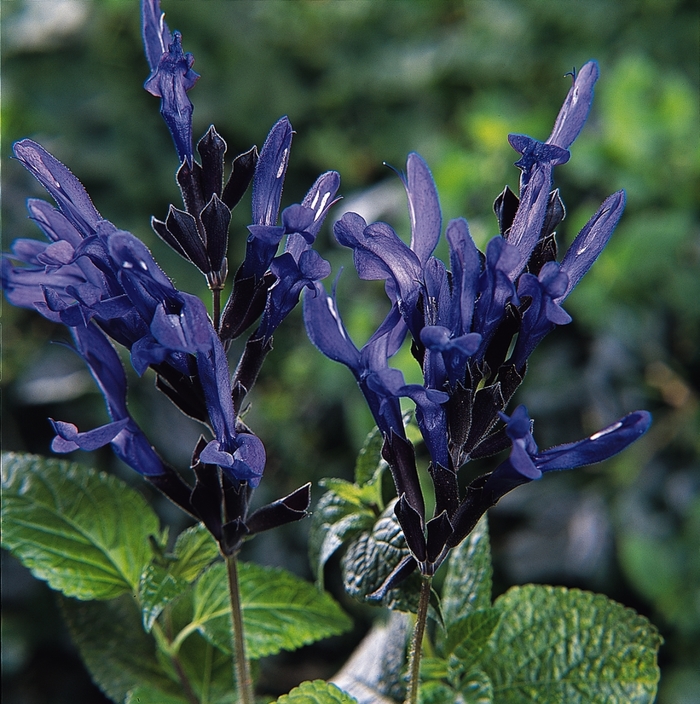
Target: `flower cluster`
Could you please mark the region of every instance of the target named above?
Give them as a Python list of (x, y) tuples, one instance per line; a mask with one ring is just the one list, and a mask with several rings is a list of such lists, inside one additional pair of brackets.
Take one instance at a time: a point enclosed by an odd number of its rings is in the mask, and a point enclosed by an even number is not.
[[(333, 171), (320, 176), (302, 202), (286, 209), (277, 225), (293, 130), (286, 116), (272, 128), (259, 155), (255, 147), (234, 159), (229, 178), (224, 182), (226, 144), (212, 126), (196, 146), (202, 163), (194, 160), (192, 145), (192, 106), (187, 95), (197, 79), (191, 54), (183, 54), (181, 34), (168, 30), (158, 0), (142, 1), (144, 45), (151, 72), (145, 89), (161, 98), (161, 113), (172, 135), (181, 164), (177, 174), (185, 210), (171, 206), (164, 222), (153, 218), (153, 228), (164, 241), (204, 273), (213, 295), (213, 318), (199, 298), (177, 289), (139, 239), (102, 218), (78, 179), (40, 145), (26, 138), (14, 145), (15, 156), (51, 195), (57, 205), (30, 198), (28, 211), (49, 241), (17, 240), (2, 261), (2, 285), (8, 301), (69, 327), (77, 351), (87, 364), (106, 401), (110, 423), (84, 432), (71, 423), (51, 420), (56, 434), (53, 451), (93, 450), (110, 443), (117, 456), (150, 481), (181, 507), (202, 520), (228, 554), (237, 550), (244, 536), (305, 516), (310, 497), (309, 485), (247, 516), (250, 491), (259, 484), (265, 465), (264, 445), (239, 418), (242, 402), (255, 382), (277, 327), (297, 303), (303, 287), (312, 287), (330, 273), (330, 266), (311, 248), (339, 188), (339, 175)], [(140, 376), (150, 368), (156, 373), (157, 385), (183, 412), (207, 426), (210, 439), (201, 438), (194, 449), (192, 463), (197, 482), (191, 488), (175, 470), (162, 461), (128, 411), (126, 373), (110, 339), (129, 350), (132, 365)], [(235, 275), (230, 298), (220, 315), (218, 298), (226, 282), (228, 233), (232, 209), (240, 201), (252, 180), (252, 220), (245, 258)], [(232, 376), (226, 352), (230, 342), (257, 323)], [(282, 238), (287, 237), (283, 253), (276, 254)]]
[[(573, 468), (601, 461), (625, 448), (647, 430), (651, 419), (646, 411), (633, 412), (613, 425), (581, 441), (540, 451), (532, 435), (532, 422), (522, 405), (506, 416), (506, 407), (525, 375), (529, 354), (551, 330), (572, 320), (561, 305), (604, 248), (623, 211), (625, 199), (622, 190), (608, 197), (571, 244), (560, 263), (556, 259), (555, 229), (566, 215), (558, 190), (552, 190), (552, 169), (569, 160), (569, 148), (581, 130), (589, 112), (598, 75), (598, 64), (589, 61), (577, 74), (549, 138), (543, 143), (524, 135), (510, 135), (509, 142), (520, 155), (521, 178), (518, 197), (507, 186), (494, 203), (500, 234), (491, 239), (484, 254), (477, 249), (464, 219), (451, 220), (446, 229), (451, 269), (433, 255), (441, 234), (441, 214), (437, 191), (427, 164), (415, 153), (409, 155), (403, 181), (407, 195), (411, 228), (411, 245), (404, 243), (389, 225), (379, 222), (368, 225), (359, 214), (348, 212), (333, 226), (337, 241), (353, 251), (355, 267), (362, 280), (383, 280), (392, 309), (370, 339), (359, 351), (349, 338), (338, 312), (335, 293), (328, 295), (320, 282), (304, 296), (304, 317), (309, 338), (323, 354), (346, 365), (353, 373), (384, 437), (383, 456), (390, 466), (398, 494), (395, 512), (410, 552), (374, 595), (380, 597), (418, 567), (423, 575), (432, 575), (451, 549), (467, 536), (483, 513), (514, 487), (540, 477), (544, 471)], [(408, 396), (415, 404), (415, 417), (431, 459), (429, 472), (435, 487), (435, 515), (427, 522), (413, 449), (405, 434), (399, 399)], [(510, 456), (493, 471), (472, 481), (461, 496), (456, 473), (468, 461), (496, 454), (510, 447)], [(412, 353), (423, 369), (423, 384), (406, 384), (402, 373), (388, 364), (409, 333)]]

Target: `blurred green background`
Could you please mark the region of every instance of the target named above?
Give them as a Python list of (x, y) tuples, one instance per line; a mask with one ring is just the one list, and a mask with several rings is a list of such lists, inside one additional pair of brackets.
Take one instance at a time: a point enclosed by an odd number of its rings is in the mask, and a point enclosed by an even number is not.
[[(464, 215), (479, 246), (497, 231), (491, 205), (506, 183), (517, 191), (516, 156), (505, 139), (510, 131), (545, 139), (571, 82), (563, 74), (595, 57), (602, 68), (592, 114), (567, 163), (554, 174), (569, 214), (558, 231), (562, 250), (609, 193), (626, 188), (628, 208), (609, 246), (566, 304), (575, 322), (552, 333), (532, 357), (529, 375), (518, 396), (536, 420), (535, 436), (541, 447), (576, 439), (639, 407), (653, 411), (655, 423), (648, 435), (622, 455), (600, 466), (550, 477), (513, 492), (491, 514), (498, 594), (513, 584), (539, 581), (600, 591), (650, 617), (662, 632), (660, 704), (700, 702), (700, 271), (699, 12), (693, 0), (414, 0), (162, 0), (171, 29), (179, 29), (202, 77), (191, 93), (196, 138), (213, 123), (229, 144), (229, 157), (262, 142), (273, 122), (286, 113), (297, 130), (282, 205), (299, 201), (318, 174), (332, 168), (342, 173), (343, 208), (358, 208), (407, 232), (403, 188), (383, 161), (401, 169), (413, 149), (427, 159), (438, 185), (445, 220)], [(200, 275), (158, 241), (148, 223), (179, 201), (175, 180), (176, 155), (154, 98), (141, 89), (148, 72), (141, 46), (137, 0), (2, 0), (2, 208), (3, 250), (18, 236), (41, 236), (26, 216), (25, 198), (45, 194), (10, 156), (12, 141), (27, 136), (39, 141), (81, 178), (103, 216), (144, 239), (179, 288), (207, 296)], [(323, 358), (306, 340), (298, 309), (281, 328), (253, 396), (248, 421), (265, 442), (270, 460), (257, 499), (270, 500), (323, 476), (351, 476), (355, 455), (372, 423), (349, 371)], [(3, 449), (46, 453), (52, 436), (47, 415), (92, 428), (106, 418), (101, 399), (79, 359), (58, 344), (67, 334), (33, 313), (2, 305)], [(3, 554), (3, 694), (8, 702), (104, 702), (79, 666), (49, 591)], [(185, 468), (199, 431), (133, 373), (132, 411), (167, 460)], [(341, 312), (357, 343), (363, 343), (387, 311), (382, 287), (356, 280), (349, 253), (335, 244), (327, 226), (318, 243), (335, 270), (346, 267), (338, 289)], [(353, 643), (352, 638), (269, 664), (272, 694), (301, 679), (332, 674)], [(304, 524), (255, 538), (246, 557), (307, 574)], [(251, 211), (245, 199), (233, 217), (229, 267), (235, 270), (242, 254)], [(138, 476), (112, 458), (108, 449), (74, 459), (115, 473), (149, 493)], [(153, 494), (164, 521), (180, 529), (186, 519)], [(408, 353), (396, 361), (413, 380), (419, 373)], [(345, 602), (365, 626), (368, 611)]]

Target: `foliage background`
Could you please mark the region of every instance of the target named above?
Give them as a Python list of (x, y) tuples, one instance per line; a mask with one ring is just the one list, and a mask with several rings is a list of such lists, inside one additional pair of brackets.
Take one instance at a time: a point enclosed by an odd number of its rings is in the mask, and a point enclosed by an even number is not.
[[(511, 585), (537, 581), (600, 591), (652, 618), (663, 632), (661, 704), (679, 704), (700, 699), (700, 296), (698, 7), (690, 0), (480, 0), (162, 0), (171, 29), (179, 28), (202, 76), (193, 92), (195, 136), (214, 122), (234, 154), (261, 143), (274, 120), (287, 113), (297, 131), (282, 205), (298, 201), (321, 170), (337, 169), (342, 177), (343, 208), (358, 208), (407, 230), (402, 188), (382, 162), (401, 168), (409, 151), (419, 151), (434, 170), (445, 220), (464, 214), (479, 245), (496, 232), (490, 204), (506, 183), (518, 186), (508, 132), (524, 132), (544, 140), (570, 83), (561, 75), (595, 57), (602, 68), (592, 114), (567, 163), (554, 174), (569, 213), (559, 233), (565, 247), (606, 195), (624, 186), (629, 205), (613, 241), (567, 303), (575, 323), (550, 335), (535, 355), (519, 398), (537, 420), (535, 435), (541, 447), (577, 439), (631, 410), (648, 407), (656, 420), (649, 434), (624, 454), (600, 466), (535, 482), (507, 497), (491, 514), (498, 594)], [(40, 234), (26, 218), (25, 198), (45, 195), (29, 175), (9, 159), (12, 141), (27, 136), (39, 140), (82, 180), (103, 216), (144, 239), (180, 288), (204, 294), (197, 273), (159, 242), (147, 224), (179, 199), (173, 176), (177, 160), (155, 99), (140, 88), (148, 73), (140, 44), (137, 0), (2, 0), (2, 68), (3, 250), (16, 237)], [(324, 475), (350, 477), (356, 452), (372, 423), (349, 373), (311, 348), (296, 310), (280, 332), (256, 390), (248, 419), (268, 447), (269, 463), (258, 499), (267, 501)], [(104, 406), (80, 360), (50, 341), (66, 339), (65, 332), (33, 314), (4, 305), (3, 310), (3, 448), (49, 454), (49, 415), (91, 428), (105, 417)], [(8, 702), (104, 701), (76, 662), (50, 591), (3, 554), (3, 694)], [(184, 468), (198, 432), (144, 382), (133, 388), (131, 409), (167, 460)], [(363, 343), (386, 311), (381, 287), (357, 282), (348, 253), (334, 243), (327, 228), (319, 242), (335, 271), (346, 266), (338, 289), (342, 312), (356, 340)], [(345, 601), (360, 625), (352, 638), (268, 664), (269, 693), (295, 684), (293, 677), (329, 676), (367, 626), (371, 611)], [(257, 537), (245, 557), (307, 574), (304, 524)], [(148, 492), (136, 474), (116, 462), (107, 450), (74, 458), (119, 475)], [(241, 259), (250, 212), (242, 205), (233, 218), (230, 267)], [(154, 495), (164, 521), (180, 528), (184, 518)], [(396, 360), (409, 377), (418, 373), (406, 351)]]

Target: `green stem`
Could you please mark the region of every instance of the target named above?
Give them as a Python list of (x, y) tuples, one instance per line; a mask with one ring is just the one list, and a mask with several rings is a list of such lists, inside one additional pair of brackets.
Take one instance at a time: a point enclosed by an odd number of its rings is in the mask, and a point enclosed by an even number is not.
[(176, 650), (173, 650), (172, 645), (157, 622), (153, 624), (152, 632), (161, 651), (167, 655), (171, 662), (176, 672), (182, 686), (184, 694), (190, 704), (200, 704), (200, 701), (195, 693), (179, 658)]
[(249, 663), (246, 656), (240, 595), (236, 554), (226, 556), (227, 571), (228, 576), (233, 628), (232, 635), (233, 650), (235, 663), (236, 681), (240, 704), (254, 704), (254, 698)]
[(431, 590), (431, 576), (422, 576), (419, 605), (411, 643), (409, 658), (409, 671), (410, 679), (405, 704), (417, 704), (420, 679), (420, 663), (421, 659), (422, 643), (425, 631)]

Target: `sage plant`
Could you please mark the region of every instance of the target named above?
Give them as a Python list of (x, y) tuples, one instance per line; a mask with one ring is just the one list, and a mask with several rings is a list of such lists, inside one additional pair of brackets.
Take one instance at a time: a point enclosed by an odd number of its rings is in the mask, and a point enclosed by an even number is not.
[[(45, 318), (68, 327), (78, 354), (83, 358), (104, 397), (111, 421), (97, 428), (81, 431), (72, 423), (51, 419), (56, 435), (51, 445), (54, 452), (90, 451), (109, 444), (117, 456), (205, 526), (217, 540), (229, 566), (240, 687), (245, 701), (252, 701), (250, 677), (246, 667), (234, 559), (245, 537), (305, 517), (310, 503), (310, 483), (248, 515), (250, 496), (261, 480), (265, 464), (264, 444), (240, 418), (243, 401), (254, 385), (277, 328), (299, 301), (300, 291), (330, 274), (330, 265), (311, 247), (339, 188), (339, 174), (330, 171), (320, 176), (301, 202), (278, 213), (294, 131), (286, 116), (274, 124), (258, 156), (256, 147), (234, 158), (228, 178), (224, 181), (226, 143), (212, 125), (196, 146), (201, 163), (195, 159), (192, 143), (192, 105), (187, 94), (199, 77), (192, 69), (194, 57), (183, 52), (181, 33), (169, 31), (158, 0), (142, 1), (143, 40), (151, 73), (144, 88), (161, 99), (161, 114), (172, 135), (180, 164), (177, 175), (185, 210), (171, 205), (165, 220), (151, 220), (157, 235), (204, 274), (213, 297), (211, 317), (200, 298), (176, 288), (141, 240), (104, 219), (77, 178), (39, 144), (27, 138), (14, 144), (14, 155), (55, 200), (56, 208), (43, 200), (29, 199), (28, 210), (48, 241), (16, 240), (2, 262), (2, 286), (10, 304), (37, 310)], [(128, 350), (133, 368), (141, 376), (149, 369), (155, 371), (157, 387), (184, 413), (208, 429), (193, 449), (191, 466), (197, 481), (190, 487), (176, 470), (163, 461), (127, 410), (127, 376), (112, 341)], [(228, 273), (227, 253), (231, 213), (252, 182), (252, 217), (245, 257), (235, 273), (231, 294), (221, 314), (219, 301)], [(226, 355), (230, 342), (253, 328), (232, 375)], [(279, 243), (285, 238), (284, 252), (277, 254)]]
[[(382, 454), (392, 473), (398, 498), (394, 510), (409, 551), (369, 598), (381, 599), (418, 568), (423, 584), (414, 641), (408, 702), (417, 701), (420, 652), (432, 576), (451, 551), (469, 535), (483, 514), (508, 492), (551, 471), (575, 468), (605, 460), (628, 446), (650, 427), (650, 413), (637, 410), (587, 438), (541, 451), (533, 438), (533, 422), (522, 404), (508, 415), (505, 410), (527, 371), (527, 360), (539, 342), (556, 327), (572, 321), (561, 305), (603, 250), (623, 212), (625, 197), (621, 190), (605, 200), (558, 262), (555, 230), (566, 214), (558, 190), (552, 190), (554, 167), (569, 161), (569, 148), (585, 124), (600, 69), (592, 60), (576, 75), (549, 137), (544, 143), (525, 135), (511, 134), (508, 141), (520, 156), (516, 164), (521, 171), (519, 196), (506, 187), (493, 204), (500, 233), (488, 242), (485, 253), (478, 251), (463, 217), (449, 222), (446, 228), (450, 269), (433, 255), (441, 234), (441, 214), (437, 191), (427, 164), (417, 153), (410, 153), (402, 179), (407, 195), (411, 232), (408, 246), (386, 222), (367, 223), (358, 213), (348, 212), (333, 226), (337, 242), (351, 249), (359, 278), (384, 281), (391, 309), (369, 341), (358, 351), (344, 327), (335, 298), (318, 282), (304, 296), (304, 317), (309, 338), (323, 354), (346, 365), (354, 375), (383, 437)], [(430, 457), (428, 470), (435, 492), (434, 516), (427, 518), (413, 446), (406, 436), (399, 400), (408, 397), (415, 405), (415, 419)], [(401, 371), (388, 365), (408, 334), (411, 339), (411, 352), (422, 368), (423, 384), (406, 384)], [(457, 472), (472, 460), (489, 457), (509, 448), (509, 456), (491, 472), (473, 479), (460, 494)]]

